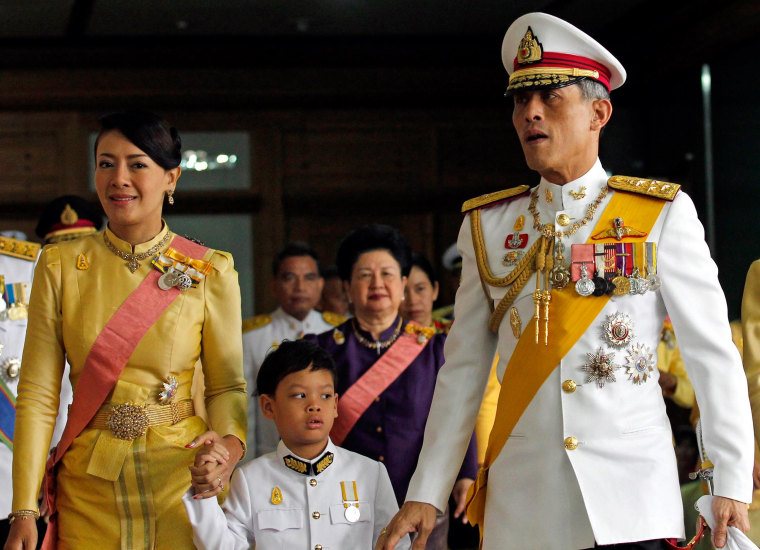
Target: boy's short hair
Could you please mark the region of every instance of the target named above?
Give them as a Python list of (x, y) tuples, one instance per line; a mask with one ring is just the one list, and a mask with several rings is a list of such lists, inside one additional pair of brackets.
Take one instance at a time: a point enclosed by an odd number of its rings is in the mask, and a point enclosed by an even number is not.
[(337, 386), (337, 375), (335, 363), (329, 353), (314, 343), (303, 340), (290, 341), (285, 340), (274, 350), (268, 353), (259, 370), (256, 381), (256, 391), (254, 395), (274, 395), (280, 382), (288, 375), (311, 367), (312, 370), (328, 370), (332, 376), (334, 386)]

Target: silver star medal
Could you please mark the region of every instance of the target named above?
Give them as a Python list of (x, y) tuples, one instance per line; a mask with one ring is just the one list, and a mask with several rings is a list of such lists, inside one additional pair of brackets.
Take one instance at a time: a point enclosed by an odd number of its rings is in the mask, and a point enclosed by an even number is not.
[(653, 354), (649, 352), (647, 346), (643, 344), (637, 344), (632, 346), (630, 350), (628, 350), (626, 360), (626, 372), (632, 382), (638, 385), (646, 382), (654, 370)]
[(19, 378), (21, 364), (21, 360), (17, 357), (10, 357), (5, 359), (0, 366), (0, 376), (6, 383), (10, 383)]
[(606, 320), (602, 326), (602, 335), (607, 344), (614, 347), (621, 348), (627, 345), (632, 339), (634, 335), (633, 322), (627, 314), (619, 312), (607, 316)]
[(615, 352), (605, 352), (601, 347), (594, 353), (587, 353), (588, 361), (581, 369), (589, 374), (586, 379), (587, 383), (596, 383), (599, 388), (603, 388), (606, 382), (613, 382), (617, 381), (613, 372), (621, 367), (613, 363)]

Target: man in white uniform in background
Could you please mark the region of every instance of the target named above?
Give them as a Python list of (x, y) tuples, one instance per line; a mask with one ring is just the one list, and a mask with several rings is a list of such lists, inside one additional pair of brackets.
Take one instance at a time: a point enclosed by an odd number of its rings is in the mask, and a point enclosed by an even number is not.
[(704, 446), (714, 467), (714, 512), (719, 521), (713, 536), (717, 547), (725, 545), (726, 524), (748, 530), (747, 504), (752, 498), (753, 436), (745, 375), (729, 329), (725, 300), (692, 202), (676, 184), (621, 176), (609, 178), (598, 159), (599, 138), (613, 111), (608, 92), (624, 84), (625, 69), (606, 49), (574, 26), (547, 14), (533, 13), (518, 18), (506, 32), (501, 55), (510, 77), (507, 93), (513, 101), (513, 120), (528, 166), (542, 176), (538, 186), (509, 189), (466, 201), (458, 245), (463, 259), (462, 278), (455, 305), (456, 320), (445, 347), (446, 363), (439, 374), (421, 456), (403, 506), (376, 547), (390, 550), (403, 533), (420, 532), (413, 549), (423, 549), (437, 510), (443, 510), (477, 415), (494, 353), (498, 351), (501, 395), (485, 461), (471, 495), (467, 516), (482, 527), (483, 549), (582, 549), (614, 545), (615, 549), (663, 549), (663, 539), (683, 537), (684, 525), (672, 437), (659, 384), (655, 353), (664, 318), (669, 313), (702, 414)]
[[(243, 365), (249, 396), (255, 391), (258, 371), (268, 352), (284, 340), (296, 340), (307, 334), (318, 334), (331, 329), (346, 320), (341, 316), (328, 312), (320, 313), (314, 309), (320, 299), (325, 279), (321, 277), (317, 253), (306, 243), (293, 242), (288, 244), (279, 251), (272, 262), (273, 278), (271, 291), (280, 306), (270, 314), (259, 315), (243, 321)], [(260, 415), (258, 398), (248, 398), (248, 424), (246, 461), (276, 450), (280, 437), (273, 422)]]

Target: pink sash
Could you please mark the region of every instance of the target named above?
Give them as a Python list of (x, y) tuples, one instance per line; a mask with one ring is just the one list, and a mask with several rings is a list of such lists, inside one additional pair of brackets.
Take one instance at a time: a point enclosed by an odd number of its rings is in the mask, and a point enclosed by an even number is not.
[[(45, 475), (45, 493), (51, 517), (42, 546), (43, 550), (54, 550), (57, 546), (57, 528), (55, 500), (56, 494), (55, 467), (73, 441), (89, 423), (115, 385), (137, 345), (162, 314), (181, 293), (177, 286), (165, 291), (158, 288), (158, 280), (162, 273), (153, 268), (150, 273), (130, 295), (109, 320), (96, 339), (87, 356), (69, 411), (67, 423), (60, 441), (47, 461)], [(206, 254), (208, 248), (176, 235), (169, 244), (176, 250), (187, 256), (201, 258)]]
[(330, 433), (331, 440), (337, 445), (341, 445), (344, 440), (359, 419), (378, 396), (406, 370), (426, 346), (428, 339), (423, 343), (419, 343), (416, 335), (404, 332), (398, 339), (339, 399), (338, 410), (339, 414)]

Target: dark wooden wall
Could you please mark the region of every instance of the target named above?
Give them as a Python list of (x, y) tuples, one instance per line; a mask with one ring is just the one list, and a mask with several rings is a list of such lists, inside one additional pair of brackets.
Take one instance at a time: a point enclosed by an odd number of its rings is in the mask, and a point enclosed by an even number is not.
[[(397, 39), (381, 42), (369, 39), (298, 41), (202, 40), (46, 42), (0, 45), (4, 58), (0, 76), (0, 228), (19, 228), (31, 235), (41, 206), (58, 194), (73, 193), (89, 196), (87, 134), (97, 128), (97, 115), (129, 106), (157, 110), (182, 131), (246, 130), (251, 135), (252, 183), (250, 190), (219, 193), (181, 191), (173, 213), (253, 213), (255, 298), (257, 312), (271, 309), (269, 261), (277, 248), (293, 238), (311, 242), (328, 264), (342, 235), (356, 226), (375, 221), (397, 225), (415, 247), (439, 265), (441, 253), (457, 238), (461, 201), (485, 192), (538, 180), (527, 170), (510, 122), (511, 105), (501, 97), (506, 78), (498, 56), (502, 36), (449, 39)], [(737, 316), (744, 275), (751, 259), (760, 255), (760, 246), (750, 231), (759, 170), (756, 106), (751, 92), (760, 77), (750, 66), (757, 39), (732, 46), (729, 60), (721, 52), (668, 67), (645, 58), (629, 64), (632, 54), (625, 53), (630, 82), (612, 96), (616, 112), (603, 138), (601, 156), (606, 168), (616, 173), (667, 179), (683, 184), (704, 213), (703, 141), (699, 65), (709, 61), (714, 67), (714, 91), (718, 248), (716, 253), (732, 316)], [(445, 277), (441, 303), (452, 300), (454, 286)]]

